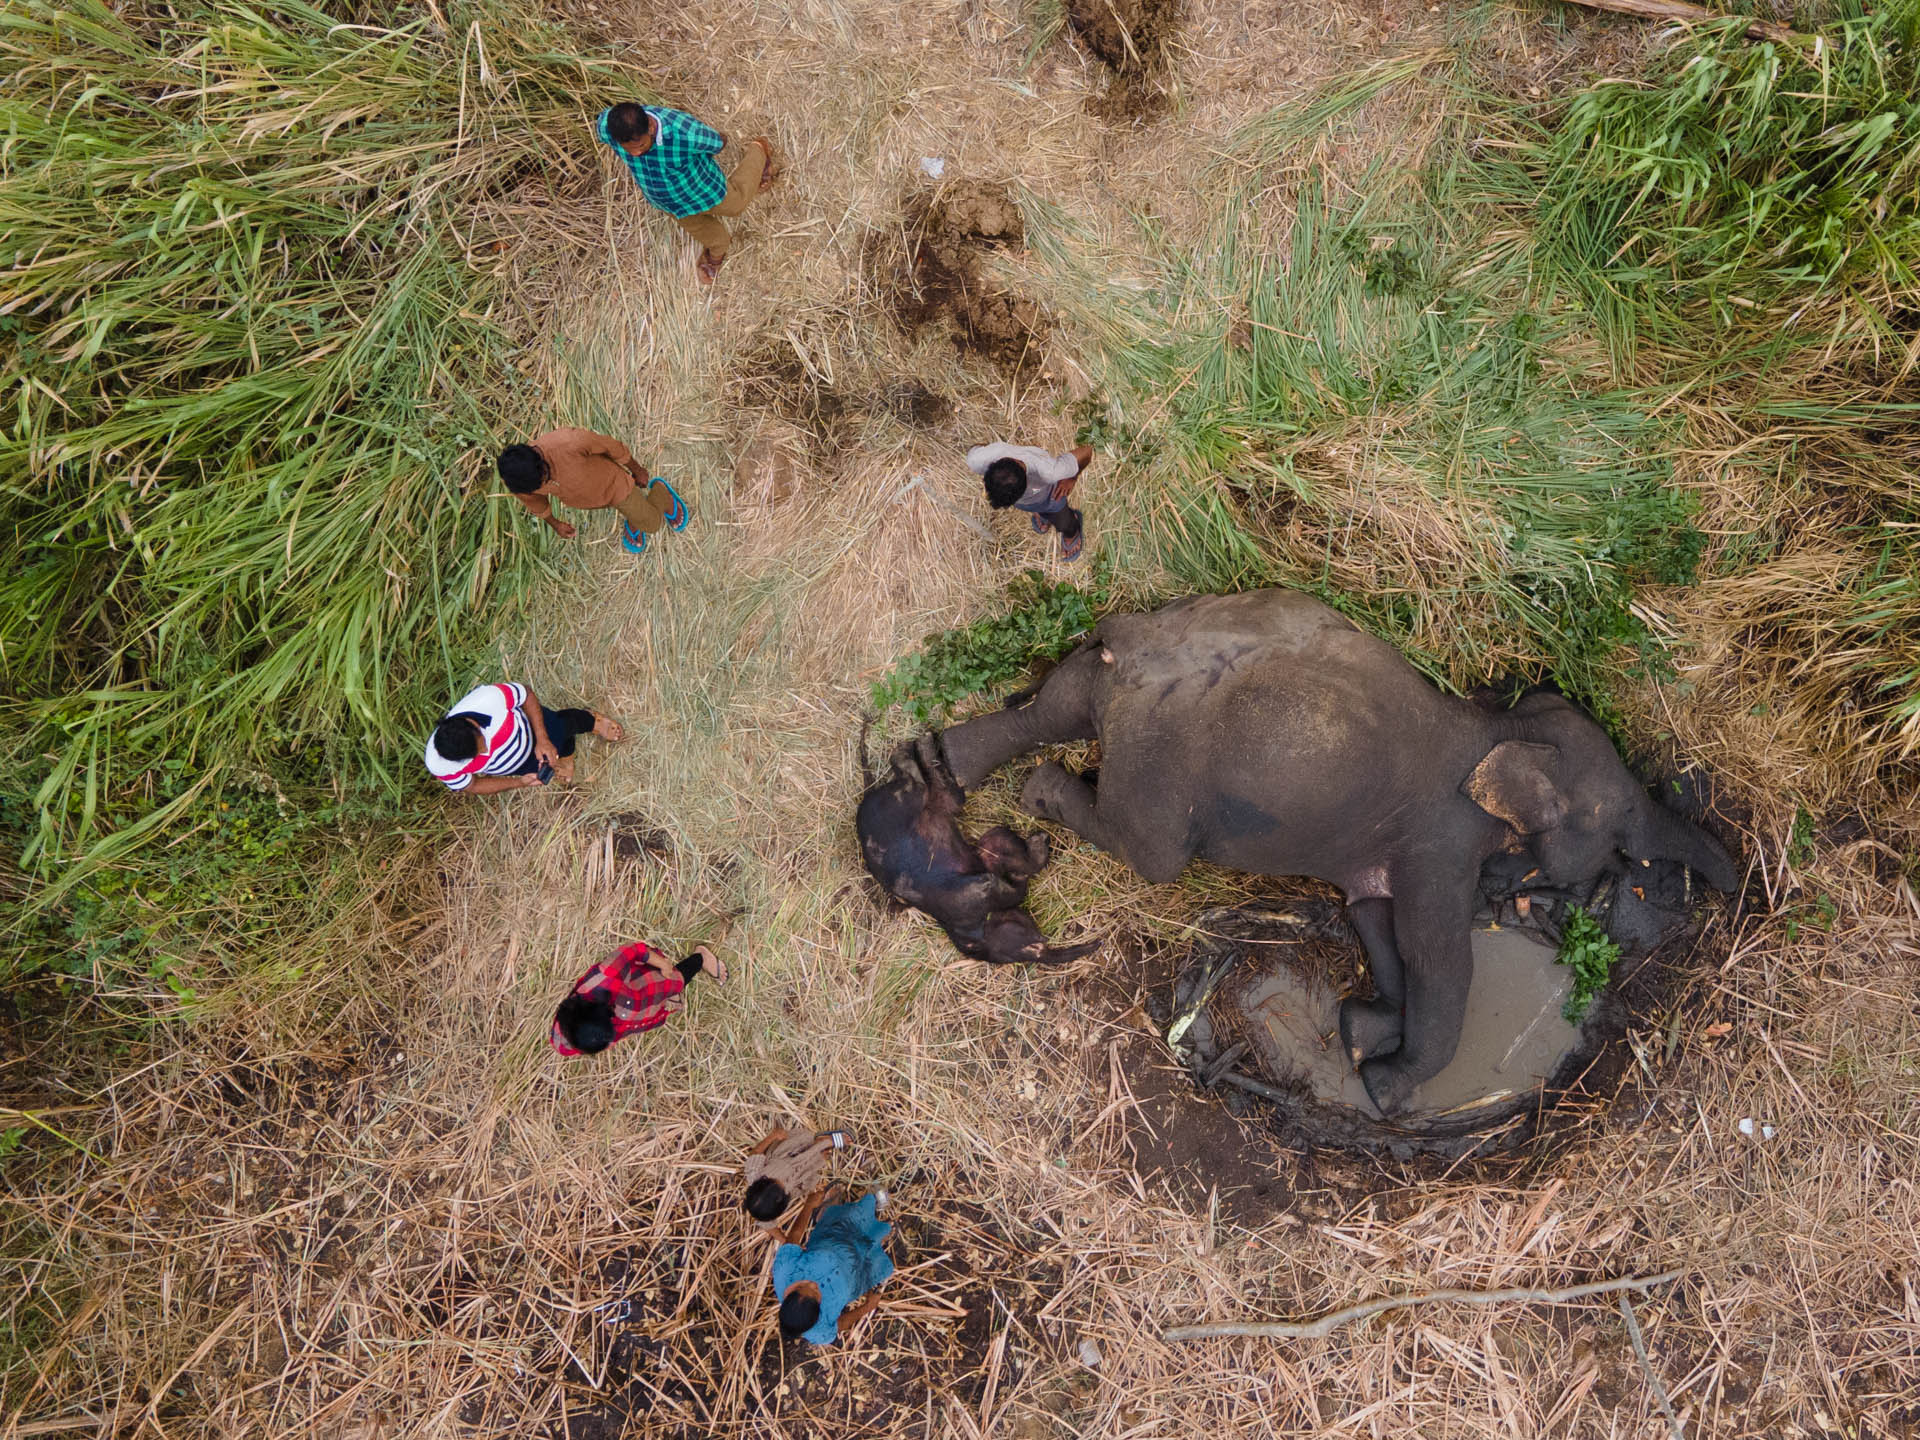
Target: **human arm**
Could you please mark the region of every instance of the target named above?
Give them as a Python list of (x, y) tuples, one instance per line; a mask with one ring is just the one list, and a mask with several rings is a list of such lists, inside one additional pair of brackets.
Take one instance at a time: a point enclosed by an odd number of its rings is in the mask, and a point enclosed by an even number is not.
[(726, 143), (726, 137), (720, 132), (694, 117), (686, 114), (682, 128), (682, 142), (692, 153), (710, 155), (719, 153)]
[(562, 539), (572, 539), (577, 533), (577, 529), (572, 523), (559, 519), (553, 512), (550, 497), (543, 493), (536, 492), (527, 494), (514, 493), (514, 498), (520, 502), (534, 518), (545, 523)]
[(637, 483), (645, 484), (650, 478), (650, 473), (643, 467), (639, 466), (628, 446), (614, 437), (596, 436), (595, 446), (587, 453), (601, 456), (624, 468)]
[(538, 786), (539, 782), (537, 774), (503, 776), (483, 775), (472, 778), (469, 784), (461, 789), (458, 793), (483, 796), (519, 788)]
[[(549, 765), (557, 765), (560, 758), (557, 749), (552, 743), (547, 733), (541, 706), (530, 686), (521, 685), (525, 695), (520, 707), (532, 726), (534, 738), (534, 756)], [(532, 779), (535, 784), (539, 783), (537, 775), (532, 777), (509, 777), (519, 779)]]
[(788, 1132), (782, 1128), (776, 1127), (767, 1134), (757, 1145), (747, 1152), (748, 1155), (763, 1155), (774, 1145), (783, 1141), (788, 1138)]
[(838, 1338), (846, 1340), (880, 1301), (877, 1291), (869, 1294), (855, 1305), (843, 1311), (837, 1323)]
[(1077, 483), (1078, 479), (1092, 459), (1093, 453), (1091, 446), (1081, 445), (1059, 458), (1063, 460), (1071, 460), (1075, 466), (1074, 472), (1054, 482), (1052, 493), (1055, 499), (1064, 500), (1071, 494)]

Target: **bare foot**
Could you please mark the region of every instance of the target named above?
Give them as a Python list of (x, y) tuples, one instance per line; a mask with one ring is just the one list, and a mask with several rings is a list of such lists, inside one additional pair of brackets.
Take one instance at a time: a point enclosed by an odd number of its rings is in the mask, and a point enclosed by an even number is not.
[(766, 161), (760, 181), (760, 189), (769, 188), (779, 180), (784, 172), (775, 160), (773, 151), (769, 138), (762, 136), (751, 139), (747, 143), (759, 146), (763, 151)]
[(571, 784), (574, 778), (575, 762), (574, 757), (568, 756), (560, 759), (554, 767), (554, 777), (563, 782)]
[(703, 283), (710, 284), (715, 280), (726, 258), (724, 255), (716, 256), (709, 250), (703, 250), (697, 265), (698, 272)]
[(614, 744), (621, 743), (624, 739), (624, 729), (617, 720), (596, 714), (592, 733)]
[(728, 976), (728, 966), (709, 947), (702, 945), (699, 949), (703, 955), (702, 972), (708, 974), (715, 984), (724, 984)]

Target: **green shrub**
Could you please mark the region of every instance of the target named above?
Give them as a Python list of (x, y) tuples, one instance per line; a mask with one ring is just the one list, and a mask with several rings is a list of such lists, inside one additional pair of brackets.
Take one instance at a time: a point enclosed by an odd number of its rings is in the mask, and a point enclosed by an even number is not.
[(1026, 570), (1005, 592), (1006, 613), (926, 637), (919, 651), (903, 660), (872, 687), (871, 698), (877, 712), (902, 705), (917, 723), (925, 724), (967, 698), (1024, 674), (1036, 663), (1061, 658), (1090, 631), (1108, 602), (1109, 586), (1106, 570), (1098, 565), (1087, 591), (1065, 582), (1049, 583), (1038, 570)]
[(1620, 956), (1619, 947), (1592, 916), (1579, 907), (1570, 907), (1562, 929), (1556, 963), (1572, 967), (1572, 987), (1563, 1006), (1563, 1016), (1570, 1024), (1578, 1024), (1584, 1019), (1593, 999), (1604, 989)]

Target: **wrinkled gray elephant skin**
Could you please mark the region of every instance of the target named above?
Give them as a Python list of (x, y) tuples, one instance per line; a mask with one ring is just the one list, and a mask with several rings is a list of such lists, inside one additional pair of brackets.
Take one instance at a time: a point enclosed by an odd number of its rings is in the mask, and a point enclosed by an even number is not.
[(1064, 947), (1052, 947), (1022, 906), (1032, 877), (1047, 863), (1050, 845), (1044, 834), (1023, 838), (1004, 826), (991, 828), (976, 842), (968, 842), (959, 824), (965, 794), (948, 772), (931, 735), (895, 749), (890, 778), (869, 784), (857, 812), (856, 827), (869, 873), (891, 896), (938, 921), (961, 954), (993, 963), (1066, 963), (1097, 950), (1099, 941)]
[(1108, 617), (1088, 644), (1056, 668), (1025, 704), (944, 731), (941, 744), (957, 783), (970, 788), (1003, 763), (1045, 744), (1098, 737), (1102, 749), (1097, 788), (1053, 763), (1040, 765), (1024, 785), (1021, 806), (1119, 856), (1150, 882), (1170, 882), (1195, 857), (1255, 874), (1316, 876), (1344, 890), (1348, 916), (1367, 953), (1378, 999), (1343, 1003), (1341, 1033), (1375, 1103), (1390, 1114), (1454, 1056), (1473, 972), (1469, 933), (1481, 863), (1500, 850), (1525, 846), (1543, 887), (1587, 882), (1621, 858), (1680, 860), (1721, 891), (1738, 882), (1732, 859), (1711, 836), (1656, 804), (1625, 767), (1601, 728), (1561, 697), (1536, 693), (1504, 713), (1441, 694), (1390, 647), (1309, 596), (1283, 589), (1187, 599), (1151, 613)]

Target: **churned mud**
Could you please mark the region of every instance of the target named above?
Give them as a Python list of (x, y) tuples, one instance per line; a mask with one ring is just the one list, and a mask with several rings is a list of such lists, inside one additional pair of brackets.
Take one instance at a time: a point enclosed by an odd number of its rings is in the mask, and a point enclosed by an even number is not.
[(1112, 123), (1140, 122), (1158, 116), (1169, 108), (1167, 43), (1178, 30), (1178, 0), (1066, 0), (1067, 25), (1080, 47), (1104, 63), (1110, 73), (1106, 87), (1088, 100), (1088, 112)]
[[(899, 327), (912, 336), (932, 328), (944, 330), (961, 354), (986, 360), (1012, 375), (1039, 362), (1050, 323), (1040, 305), (992, 281), (984, 273), (982, 261), (991, 251), (1015, 251), (1024, 244), (1024, 226), (1019, 209), (1003, 185), (968, 179), (939, 190), (913, 193), (906, 201), (900, 234), (877, 236), (870, 256), (881, 279), (882, 301)], [(924, 405), (908, 404), (909, 414), (929, 413)]]

